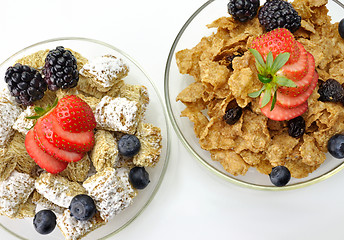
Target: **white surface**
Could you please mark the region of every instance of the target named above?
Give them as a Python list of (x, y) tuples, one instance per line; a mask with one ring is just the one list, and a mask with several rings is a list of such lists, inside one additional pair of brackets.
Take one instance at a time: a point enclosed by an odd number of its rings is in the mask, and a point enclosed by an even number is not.
[[(149, 240), (162, 239), (166, 240), (179, 239), (237, 239), (244, 240), (307, 239), (318, 240), (326, 239), (337, 240), (344, 238), (343, 224), (344, 210), (344, 171), (339, 173), (329, 179), (315, 185), (297, 190), (278, 192), (267, 192), (248, 189), (236, 186), (219, 178), (207, 170), (189, 154), (179, 141), (171, 128), (172, 134), (172, 145), (170, 163), (164, 180), (155, 198), (144, 212), (130, 225), (111, 239), (128, 240), (132, 239)], [(73, 36), (94, 38), (111, 44), (125, 51), (140, 63), (156, 84), (163, 97), (163, 80), (165, 65), (170, 48), (178, 32), (187, 19), (204, 1), (200, 0), (176, 0), (172, 1), (146, 0), (85, 1), (81, 0), (26, 1), (0, 0), (0, 62), (22, 48), (45, 39)], [(0, 239), (12, 240), (16, 239), (0, 229)]]

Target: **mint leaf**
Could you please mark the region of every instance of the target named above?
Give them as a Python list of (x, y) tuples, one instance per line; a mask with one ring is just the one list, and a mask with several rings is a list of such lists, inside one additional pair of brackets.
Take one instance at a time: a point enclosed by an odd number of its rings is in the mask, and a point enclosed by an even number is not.
[(260, 53), (255, 49), (249, 48), (249, 51), (252, 53), (255, 58), (256, 62), (256, 66), (258, 70), (261, 69), (265, 69), (266, 67), (266, 65)]
[(271, 74), (274, 74), (280, 69), (284, 66), (289, 59), (290, 55), (290, 53), (286, 52), (284, 53), (282, 53), (277, 56), (273, 62), (271, 69)]
[(253, 92), (248, 94), (248, 96), (252, 98), (256, 98), (260, 96), (261, 94), (265, 89), (265, 84), (259, 91)]
[(269, 88), (265, 89), (261, 105), (261, 108), (265, 107), (270, 101), (271, 99), (271, 88), (267, 87)]
[(291, 87), (297, 87), (297, 85), (291, 80), (283, 76), (276, 76), (275, 79), (276, 83), (280, 86)]

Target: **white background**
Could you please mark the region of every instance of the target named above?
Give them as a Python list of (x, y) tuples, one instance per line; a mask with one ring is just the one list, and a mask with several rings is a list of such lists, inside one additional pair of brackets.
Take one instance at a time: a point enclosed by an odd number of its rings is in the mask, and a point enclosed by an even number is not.
[[(142, 240), (149, 239), (238, 239), (242, 240), (309, 239), (318, 240), (326, 239), (335, 240), (344, 239), (344, 171), (340, 172), (329, 179), (311, 186), (297, 190), (277, 192), (268, 192), (243, 188), (229, 183), (214, 175), (206, 169), (190, 155), (179, 141), (172, 129), (172, 145), (170, 163), (164, 180), (155, 198), (144, 212), (129, 226), (112, 238), (121, 240), (138, 239)], [(165, 64), (174, 39), (182, 26), (195, 10), (205, 2), (204, 0), (175, 0), (171, 1), (147, 0), (122, 0), (102, 1), (67, 0), (33, 1), (0, 0), (0, 62), (19, 50), (34, 43), (51, 38), (72, 36), (93, 38), (106, 42), (123, 50), (139, 62), (156, 84), (162, 96)], [(0, 239), (16, 239), (0, 229)]]

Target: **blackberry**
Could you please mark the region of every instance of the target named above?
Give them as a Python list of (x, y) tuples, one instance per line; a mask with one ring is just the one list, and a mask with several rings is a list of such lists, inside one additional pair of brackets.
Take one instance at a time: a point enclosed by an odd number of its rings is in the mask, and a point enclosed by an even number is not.
[(304, 134), (306, 125), (305, 124), (305, 120), (300, 116), (297, 117), (288, 121), (287, 125), (288, 127), (288, 132), (290, 136), (295, 138), (299, 138)]
[(318, 90), (318, 92), (320, 96), (318, 100), (324, 102), (343, 102), (344, 100), (344, 89), (342, 85), (337, 81), (333, 79), (328, 79), (328, 80), (321, 84)]
[(49, 52), (45, 60), (45, 65), (43, 70), (44, 78), (50, 90), (55, 91), (61, 88), (66, 89), (76, 87), (79, 79), (79, 73), (77, 69), (77, 61), (73, 54), (69, 50), (65, 50), (63, 46), (59, 46), (55, 49), (50, 51)]
[(5, 81), (7, 84), (12, 96), (14, 96), (17, 103), (26, 106), (32, 105), (33, 102), (40, 99), (44, 97), (44, 93), (47, 89), (47, 84), (43, 79), (40, 73), (35, 69), (29, 66), (20, 64), (21, 63), (17, 63), (13, 66), (8, 68), (5, 74)]
[(241, 108), (238, 106), (236, 106), (236, 107), (228, 109), (223, 117), (224, 120), (227, 124), (232, 125), (236, 123), (240, 118), (242, 114), (242, 108)]
[(260, 1), (258, 0), (229, 0), (231, 1), (227, 4), (228, 12), (228, 13), (234, 17), (234, 19), (241, 21), (239, 22), (244, 22), (250, 19), (253, 19), (255, 15), (256, 16), (258, 9), (260, 5)]
[(266, 31), (270, 31), (277, 28), (285, 28), (291, 31), (291, 32), (295, 32), (301, 25), (301, 18), (293, 7), (290, 3), (282, 0), (272, 0), (266, 2), (260, 9), (258, 13), (258, 17), (260, 24), (265, 27)]

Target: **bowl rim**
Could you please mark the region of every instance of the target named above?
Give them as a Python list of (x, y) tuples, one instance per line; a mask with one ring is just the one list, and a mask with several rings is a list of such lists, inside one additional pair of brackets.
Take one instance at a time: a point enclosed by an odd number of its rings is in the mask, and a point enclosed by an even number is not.
[[(217, 169), (202, 158), (189, 144), (178, 125), (175, 117), (172, 110), (172, 106), (170, 101), (169, 86), (169, 79), (170, 69), (176, 48), (178, 44), (180, 39), (185, 31), (193, 20), (197, 17), (199, 13), (216, 0), (208, 0), (195, 11), (189, 18), (182, 27), (178, 33), (173, 43), (168, 56), (165, 68), (164, 81), (165, 102), (167, 107), (168, 114), (173, 127), (179, 138), (184, 146), (189, 152), (195, 158), (204, 166), (218, 176), (225, 180), (240, 186), (252, 189), (260, 190), (273, 191), (281, 191), (288, 190), (297, 189), (311, 185), (317, 183), (326, 179), (332, 176), (340, 171), (344, 168), (344, 162), (340, 164), (336, 167), (325, 173), (313, 179), (307, 180), (301, 182), (280, 187), (262, 185), (250, 183), (237, 179), (222, 172)], [(332, 1), (344, 10), (344, 4), (337, 0)]]
[[(0, 63), (0, 67), (3, 67), (5, 63), (20, 54), (30, 49), (41, 45), (55, 42), (60, 41), (80, 41), (92, 43), (104, 46), (109, 48), (119, 53), (131, 61), (143, 74), (149, 82), (153, 88), (161, 106), (162, 107), (165, 121), (166, 135), (168, 136), (165, 136), (166, 146), (165, 160), (158, 181), (149, 198), (144, 204), (127, 222), (117, 229), (103, 237), (97, 239), (102, 240), (108, 239), (115, 235), (124, 229), (129, 225), (139, 216), (140, 216), (152, 201), (160, 188), (166, 173), (170, 158), (171, 139), (171, 135), (168, 116), (166, 107), (158, 89), (155, 84), (145, 71), (140, 64), (129, 55), (125, 52), (112, 45), (107, 43), (100, 40), (90, 38), (80, 37), (76, 37), (73, 36), (69, 37), (61, 37), (53, 38), (34, 43), (18, 51)], [(8, 229), (0, 223), (0, 228), (1, 228), (19, 239), (25, 240), (29, 240)]]

